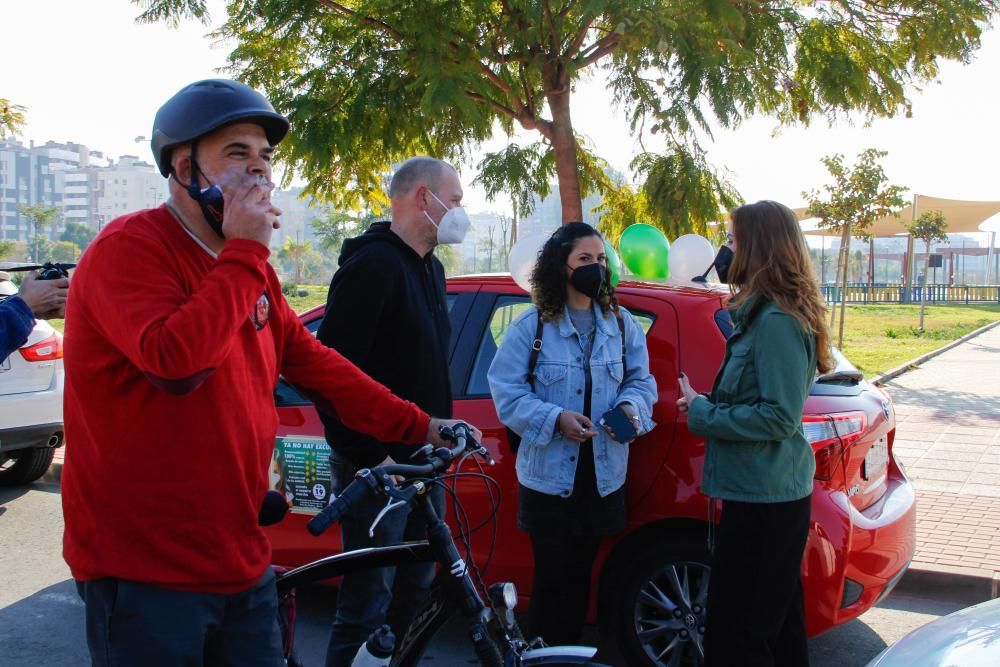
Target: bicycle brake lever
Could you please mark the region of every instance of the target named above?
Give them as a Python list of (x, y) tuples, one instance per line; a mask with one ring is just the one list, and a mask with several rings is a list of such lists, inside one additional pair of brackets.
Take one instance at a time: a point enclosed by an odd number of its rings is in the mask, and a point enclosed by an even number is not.
[(384, 517), (390, 512), (408, 504), (406, 500), (398, 500), (391, 498), (389, 498), (385, 506), (379, 511), (369, 529), (368, 533), (370, 538), (374, 538), (374, 530)]

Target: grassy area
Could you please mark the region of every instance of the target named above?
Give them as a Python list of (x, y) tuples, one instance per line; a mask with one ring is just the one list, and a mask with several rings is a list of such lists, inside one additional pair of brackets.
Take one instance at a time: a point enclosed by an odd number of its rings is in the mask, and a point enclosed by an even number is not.
[[(845, 321), (843, 352), (867, 377), (874, 377), (911, 359), (938, 348), (980, 327), (1000, 319), (1000, 304), (977, 304), (970, 305), (928, 306), (925, 315), (924, 334), (918, 334), (919, 305), (882, 305), (848, 306)], [(834, 342), (838, 332), (834, 328)]]
[[(1000, 304), (974, 304), (970, 305), (928, 306), (925, 315), (925, 332), (918, 336), (919, 305), (872, 305), (847, 307), (843, 351), (850, 360), (870, 378), (941, 346), (991, 322), (1000, 320)], [(308, 295), (287, 297), (292, 309), (300, 313), (326, 302), (328, 285), (302, 285), (298, 289), (307, 291)], [(51, 324), (61, 332), (63, 327), (63, 320), (49, 320)], [(836, 342), (836, 328), (833, 333)]]
[(319, 305), (325, 304), (328, 295), (329, 285), (299, 285), (297, 289), (308, 291), (308, 296), (300, 296), (296, 295), (286, 297), (287, 301), (295, 312), (301, 313)]

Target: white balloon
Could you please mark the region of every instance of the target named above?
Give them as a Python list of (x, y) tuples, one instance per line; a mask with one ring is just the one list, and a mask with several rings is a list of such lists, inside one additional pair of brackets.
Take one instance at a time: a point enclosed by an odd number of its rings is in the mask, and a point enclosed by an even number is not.
[(530, 278), (536, 264), (539, 252), (547, 239), (549, 235), (536, 233), (527, 235), (518, 239), (511, 249), (508, 259), (508, 269), (518, 286), (530, 293), (531, 289)]
[(689, 281), (693, 278), (704, 274), (713, 262), (715, 257), (715, 251), (710, 241), (702, 236), (695, 234), (687, 234), (681, 236), (671, 243), (668, 259), (669, 275), (671, 279), (682, 281)]

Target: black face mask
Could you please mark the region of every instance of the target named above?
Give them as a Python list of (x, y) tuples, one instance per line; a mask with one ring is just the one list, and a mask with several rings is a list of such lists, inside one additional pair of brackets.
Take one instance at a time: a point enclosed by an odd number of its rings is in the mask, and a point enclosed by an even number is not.
[(606, 267), (598, 263), (579, 266), (571, 272), (570, 282), (574, 288), (583, 294), (593, 299), (597, 299), (603, 290), (604, 286), (608, 281), (608, 272)]
[(200, 187), (197, 174), (200, 169), (196, 166), (192, 173), (192, 181), (187, 190), (190, 197), (198, 203), (206, 221), (212, 229), (221, 238), (225, 238), (222, 228), (224, 205), (224, 199), (222, 189), (217, 185), (211, 185), (205, 188)]
[(719, 250), (713, 264), (716, 269), (719, 279), (721, 283), (728, 283), (728, 273), (734, 254), (731, 248), (727, 245), (722, 245)]
[(714, 266), (716, 270), (721, 283), (728, 283), (728, 273), (733, 257), (733, 250), (727, 245), (720, 246), (720, 248), (713, 262), (702, 275), (693, 277), (691, 282), (696, 282), (703, 283), (707, 281), (708, 274)]

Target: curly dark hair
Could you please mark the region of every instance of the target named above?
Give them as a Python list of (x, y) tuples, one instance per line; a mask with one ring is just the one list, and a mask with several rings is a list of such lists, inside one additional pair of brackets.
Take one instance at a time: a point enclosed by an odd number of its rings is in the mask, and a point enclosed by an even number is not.
[[(566, 268), (569, 256), (580, 239), (593, 236), (604, 238), (594, 227), (582, 222), (570, 222), (559, 227), (545, 243), (539, 252), (537, 261), (530, 278), (532, 299), (543, 322), (556, 322), (562, 317), (567, 298), (568, 277)], [(614, 288), (609, 281), (605, 282), (597, 301), (605, 314), (611, 312), (618, 313), (618, 305)]]

